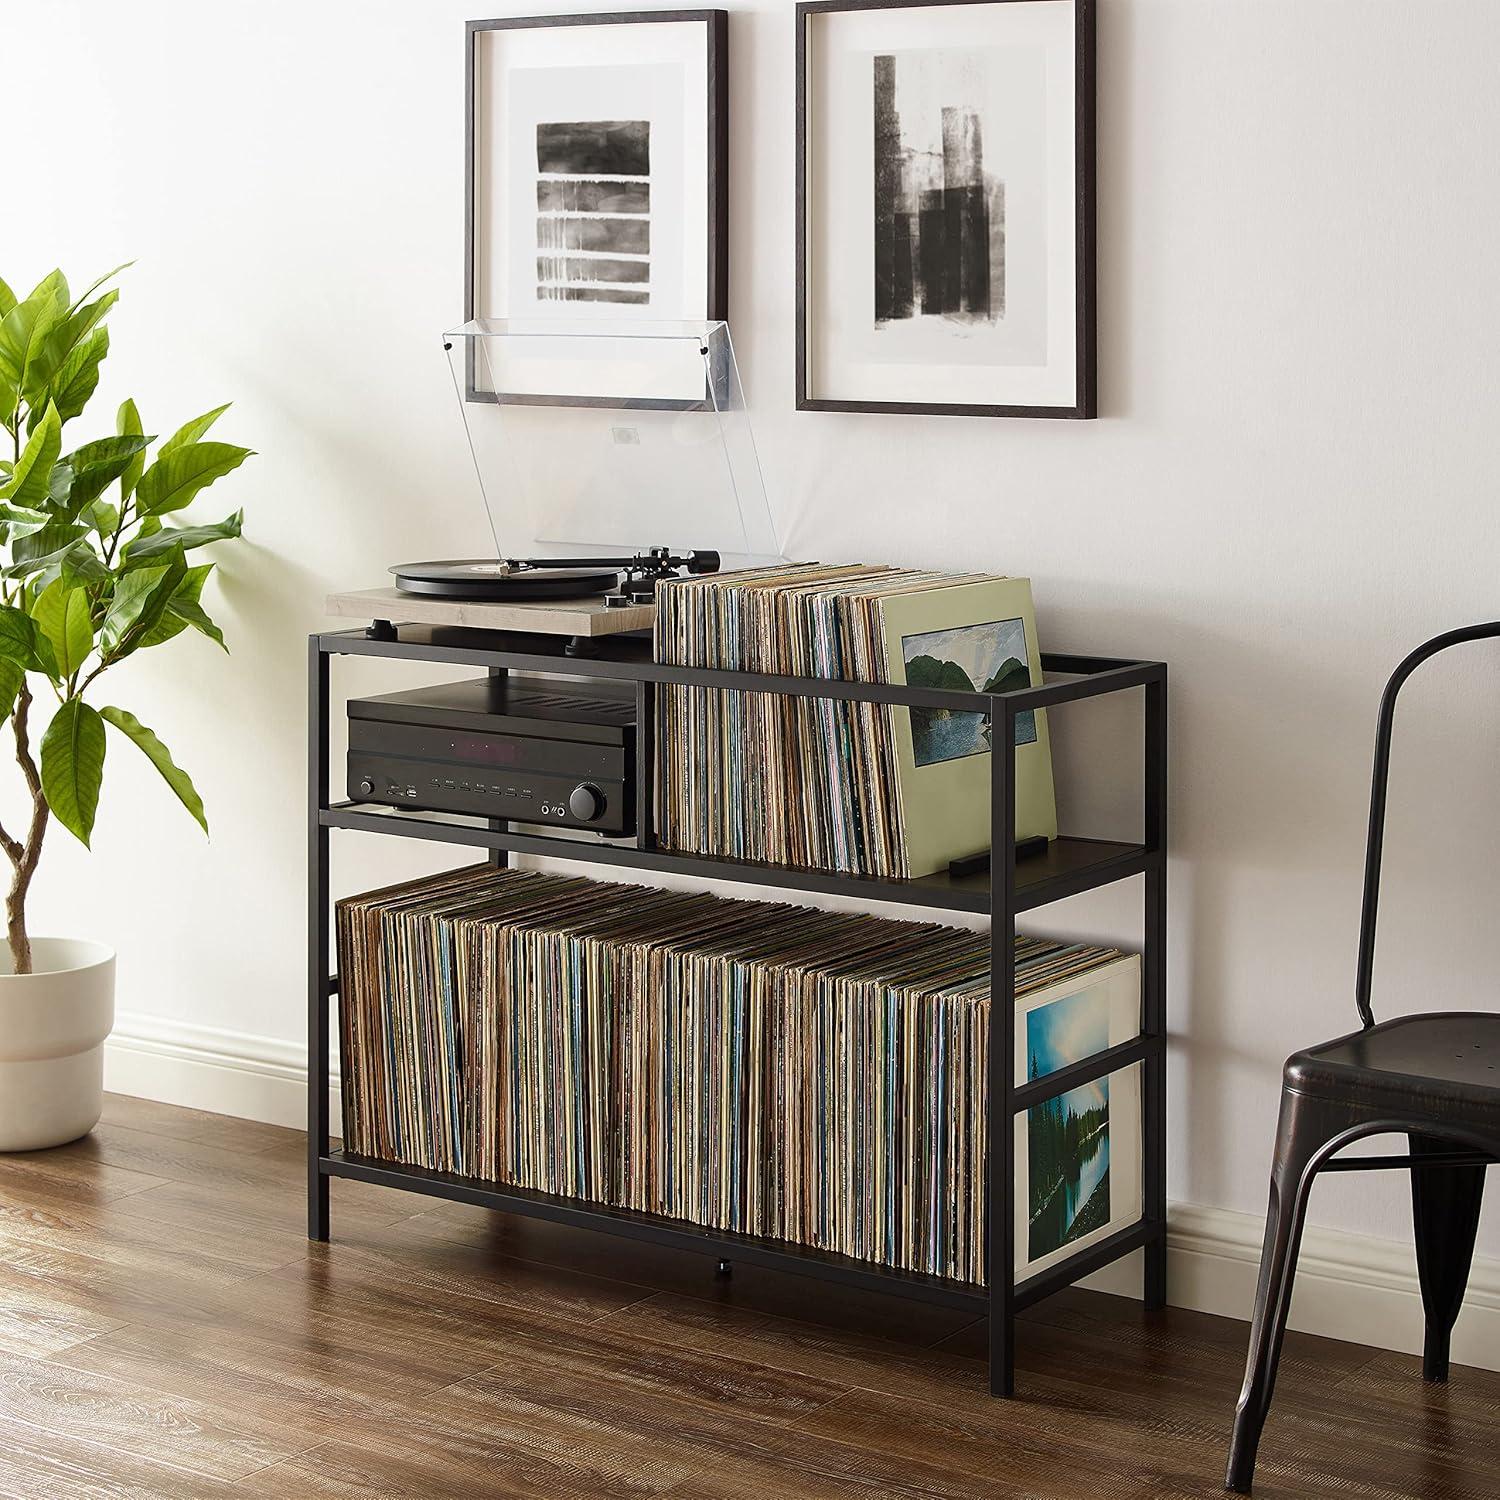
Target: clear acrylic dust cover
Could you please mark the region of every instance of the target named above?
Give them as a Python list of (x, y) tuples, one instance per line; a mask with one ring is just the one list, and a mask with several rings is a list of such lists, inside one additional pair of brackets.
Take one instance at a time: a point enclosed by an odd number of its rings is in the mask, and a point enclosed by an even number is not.
[(605, 555), (662, 547), (677, 551), (717, 549), (727, 569), (780, 560), (727, 323), (548, 318), (472, 321), (443, 335), (497, 558)]

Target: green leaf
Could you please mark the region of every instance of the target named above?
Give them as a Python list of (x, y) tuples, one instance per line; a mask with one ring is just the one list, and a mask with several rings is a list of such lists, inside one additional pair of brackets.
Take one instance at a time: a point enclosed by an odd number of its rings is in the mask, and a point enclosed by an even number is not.
[[(143, 431), (141, 420), (133, 398), (126, 398), (117, 409), (117, 433), (122, 436), (140, 436)], [(121, 488), (122, 504), (130, 498), (139, 480), (145, 464), (145, 453), (138, 453), (121, 476)]]
[(87, 533), (86, 527), (70, 522), (51, 521), (37, 533), (13, 539), (11, 547), (12, 562), (1, 571), (5, 577), (27, 577), (63, 559), (68, 553)]
[(0, 504), (0, 537), (7, 539), (35, 534), (55, 519), (47, 512), (17, 506), (6, 502)]
[(191, 601), (173, 602), (168, 604), (168, 615), (182, 619), (185, 623), (214, 641), (228, 655), (228, 649), (221, 630), (197, 602)]
[(134, 259), (118, 265), (96, 279), (73, 304), (74, 310), (103, 285), (121, 272), (134, 264)]
[(228, 410), (231, 403), (226, 403), (182, 425), (158, 450), (158, 457), (164, 457), (179, 449), (198, 442), (221, 415)]
[(4, 280), (0, 278), (0, 318), (4, 318), (16, 304), (17, 299), (11, 288)]
[(25, 669), (18, 663), (6, 658), (0, 658), (0, 721), (8, 720), (14, 711), (15, 703), (25, 677)]
[(220, 540), (236, 538), (242, 534), (243, 510), (224, 518), (223, 522), (179, 528), (163, 526), (158, 532), (148, 535), (144, 529), (124, 548), (127, 565), (134, 567), (154, 560), (177, 546), (188, 550)]
[(110, 502), (98, 499), (83, 508), (78, 515), (79, 522), (89, 526), (102, 537), (110, 537), (118, 527), (120, 516), (119, 508)]
[(227, 651), (220, 631), (198, 605), (203, 587), (215, 564), (207, 563), (187, 569), (168, 602), (165, 610), (156, 624), (139, 639), (139, 649), (153, 647), (175, 637), (191, 624), (215, 641)]
[(189, 504), (199, 491), (240, 465), (252, 450), (218, 442), (194, 442), (168, 453), (164, 449), (141, 476), (136, 489), (137, 507), (143, 514), (160, 515), (178, 510)]
[(207, 834), (209, 830), (202, 802), (187, 774), (175, 764), (167, 748), (154, 733), (129, 712), (116, 707), (106, 706), (101, 711), (102, 718), (133, 740), (152, 762), (183, 804)]
[(13, 662), (26, 670), (39, 671), (54, 679), (59, 676), (50, 645), (38, 631), (33, 620), (24, 610), (4, 605), (0, 610), (0, 660)]
[(186, 567), (182, 553), (178, 549), (164, 566), (135, 569), (126, 573), (120, 580), (101, 628), (101, 655), (112, 663), (133, 652), (159, 621), (173, 594), (186, 574)]
[(136, 649), (147, 649), (163, 644), (179, 635), (188, 628), (188, 622), (173, 606), (170, 601), (153, 627), (139, 638)]
[[(42, 562), (38, 570), (29, 577), (26, 586), (33, 605), (43, 590), (60, 578), (64, 579), (69, 587), (90, 586), (96, 584), (113, 585), (115, 575), (86, 541), (78, 541)], [(41, 638), (42, 647), (51, 656), (45, 638)], [(50, 670), (49, 675), (57, 676), (55, 670)]]
[(0, 321), (0, 386), (10, 394), (10, 410), (14, 411), (17, 399), (28, 386), (28, 371), (51, 333), (67, 314), (66, 285), (59, 272), (54, 272), (40, 284), (27, 299), (14, 305)]
[(101, 629), (101, 653), (107, 659), (113, 659), (120, 649), (130, 629), (138, 623), (149, 606), (153, 595), (170, 570), (166, 567), (145, 567), (126, 573), (119, 581)]
[(95, 710), (81, 699), (71, 698), (59, 706), (42, 739), (40, 749), (40, 768), (43, 791), (52, 812), (85, 846), (89, 844), (98, 804), (106, 746), (103, 720)]
[(76, 673), (93, 649), (93, 632), (87, 591), (60, 577), (41, 592), (32, 607), (32, 618), (51, 647), (60, 677), (69, 678)]
[(66, 457), (64, 462), (71, 467), (73, 476), (68, 495), (69, 510), (75, 515), (85, 505), (93, 501), (116, 479), (122, 476), (133, 460), (145, 450), (151, 439), (143, 435), (124, 435), (100, 439), (84, 445)]
[(113, 583), (115, 575), (93, 549), (88, 540), (81, 540), (65, 550), (55, 564), (59, 576), (66, 577), (73, 586), (101, 583)]
[(24, 667), (37, 666), (37, 633), (35, 623), (25, 611), (11, 606), (0, 606), (0, 659)]
[(97, 387), (101, 364), (109, 350), (109, 330), (101, 327), (75, 348), (59, 371), (53, 383), (52, 398), (62, 421), (66, 422), (80, 415)]
[(118, 299), (120, 293), (112, 290), (95, 301), (72, 310), (48, 332), (30, 362), (23, 387), (23, 395), (34, 404), (47, 390), (75, 349), (91, 334)]
[(68, 509), (67, 503), (74, 477), (71, 465), (63, 459), (53, 466), (48, 482), (46, 501), (52, 513), (52, 519), (57, 519), (59, 510), (64, 513), (64, 518), (71, 519), (66, 513)]
[(39, 508), (47, 497), (53, 467), (59, 455), (61, 442), (61, 420), (54, 405), (49, 403), (45, 416), (29, 440), (9, 479), (0, 494), (20, 507), (31, 509)]
[(33, 289), (26, 300), (45, 298), (54, 298), (65, 311), (70, 303), (70, 294), (67, 280), (59, 268), (53, 268)]

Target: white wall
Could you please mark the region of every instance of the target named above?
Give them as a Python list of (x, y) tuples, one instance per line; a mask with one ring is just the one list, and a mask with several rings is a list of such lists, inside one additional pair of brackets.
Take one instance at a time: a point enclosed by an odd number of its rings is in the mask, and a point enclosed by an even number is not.
[[(1101, 0), (1099, 133), (1101, 420), (1090, 424), (798, 414), (793, 411), (792, 5), (741, 6), (732, 16), (732, 318), (767, 478), (789, 555), (983, 565), (1032, 575), (1046, 646), (1165, 657), (1173, 670), (1172, 1198), (1260, 1215), (1281, 1061), (1290, 1050), (1349, 1028), (1369, 742), (1379, 683), (1406, 648), (1438, 629), (1496, 614), (1500, 535), (1493, 348), (1500, 326), (1493, 163), (1500, 145), (1500, 9), (1488, 0)], [(232, 643), (229, 662), (197, 638), (129, 664), (109, 690), (161, 733), (199, 780), (215, 831), (207, 846), (139, 757), (113, 746), (92, 859), (58, 836), (37, 894), (35, 930), (88, 932), (118, 945), (123, 1010), (296, 1044), (303, 1030), (304, 644), (328, 589), (376, 584), (393, 560), (466, 552), (484, 537), (438, 331), (461, 315), (462, 21), (484, 9), (452, 2), (48, 3), (6, 15), (3, 276), (27, 286), (58, 260), (78, 279), (131, 256), (97, 421), (134, 393), (150, 430), (234, 398), (222, 432), (260, 451), (212, 503), (246, 506), (248, 545), (228, 559), (212, 605)], [(1476, 647), (1414, 684), (1397, 760), (1379, 1007), (1481, 1005), (1493, 996), (1497, 716), (1493, 654)], [(1129, 830), (1132, 756), (1112, 763), (1125, 722), (1106, 711), (1082, 727), (1054, 720), (1075, 831)], [(1407, 1234), (1404, 1184), (1362, 1177), (1320, 1187), (1314, 1221), (1379, 1236)], [(1119, 891), (1060, 911), (1081, 930), (1128, 933), (1136, 893)], [(411, 854), (343, 843), (342, 885), (390, 876)], [(1500, 1253), (1500, 1225), (1491, 1214), (1481, 1248)]]

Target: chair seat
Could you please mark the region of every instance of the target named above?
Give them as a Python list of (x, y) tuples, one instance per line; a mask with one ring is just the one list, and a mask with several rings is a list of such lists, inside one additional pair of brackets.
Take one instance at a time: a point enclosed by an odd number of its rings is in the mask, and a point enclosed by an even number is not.
[(1477, 1111), (1488, 1123), (1500, 1125), (1500, 1013), (1459, 1012), (1425, 1014), (1396, 1018), (1292, 1055), (1285, 1064), (1285, 1085), (1300, 1092), (1373, 1105), (1389, 1104), (1409, 1112), (1413, 1105), (1423, 1104), (1436, 1116)]

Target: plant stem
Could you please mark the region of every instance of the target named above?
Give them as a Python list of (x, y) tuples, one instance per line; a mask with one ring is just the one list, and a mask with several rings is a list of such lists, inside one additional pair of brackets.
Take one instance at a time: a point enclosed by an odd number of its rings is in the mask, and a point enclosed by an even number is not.
[(104, 560), (107, 565), (113, 565), (116, 550), (120, 543), (124, 531), (128, 522), (128, 518), (132, 500), (127, 498), (122, 503), (117, 524), (104, 549)]
[(32, 697), (28, 683), (23, 681), (12, 718), (17, 758), (32, 799), (32, 816), (24, 847), (7, 838), (4, 847), (14, 866), (13, 878), (6, 900), (7, 936), (16, 975), (32, 972), (32, 958), (25, 908), (29, 888), (37, 866), (49, 817), (49, 808), (42, 790), (39, 773), (29, 747), (28, 720)]

